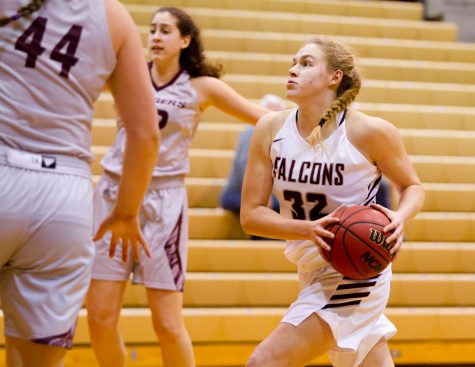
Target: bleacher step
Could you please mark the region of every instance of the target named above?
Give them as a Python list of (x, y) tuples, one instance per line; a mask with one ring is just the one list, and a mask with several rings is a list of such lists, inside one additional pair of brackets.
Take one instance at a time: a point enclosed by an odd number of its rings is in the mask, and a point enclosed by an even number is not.
[[(421, 212), (409, 223), (405, 226), (405, 237), (407, 241), (453, 242), (475, 242), (475, 212)], [(236, 215), (221, 208), (191, 208), (189, 211), (189, 228), (190, 238), (195, 239), (244, 239), (246, 238), (240, 226), (239, 219)]]
[[(300, 290), (296, 272), (290, 273), (278, 273), (262, 272), (256, 273), (228, 272), (224, 273), (212, 272), (189, 272), (186, 277), (186, 290), (184, 294), (184, 306), (189, 307), (285, 307), (291, 304), (297, 297)], [(420, 307), (475, 307), (475, 292), (471, 292), (475, 286), (475, 274), (450, 274), (446, 273), (436, 274), (417, 274), (413, 273), (403, 274), (395, 273), (391, 282), (391, 292), (389, 300), (389, 306)], [(124, 305), (128, 308), (146, 307), (148, 302), (145, 290), (142, 286), (129, 286), (125, 292)]]
[[(446, 155), (475, 156), (475, 131), (442, 130), (430, 129), (399, 129), (408, 154), (433, 155)], [(250, 125), (244, 124), (202, 122), (197, 130), (192, 142), (192, 148), (199, 149), (226, 149), (231, 150), (235, 148), (239, 137), (239, 134)], [(116, 133), (116, 122), (112, 119), (95, 119), (93, 125), (93, 145), (105, 146), (109, 146), (113, 143)]]
[[(394, 341), (390, 340), (389, 345), (392, 356), (397, 366), (413, 365), (421, 365), (426, 366), (430, 365), (439, 366), (443, 364), (455, 366), (472, 366), (475, 362), (475, 345), (469, 341), (445, 341), (435, 340), (412, 342), (414, 341)], [(245, 365), (250, 355), (257, 345), (257, 342), (218, 343), (193, 343), (196, 362), (196, 367), (241, 367)], [(161, 358), (162, 354), (160, 348), (157, 343), (143, 344), (130, 344), (126, 344), (127, 366), (132, 367), (163, 367)], [(96, 366), (96, 362), (92, 348), (86, 345), (78, 345), (67, 353), (65, 367), (89, 367)], [(331, 367), (327, 356), (323, 355), (313, 360), (307, 367)], [(5, 359), (4, 349), (0, 349), (0, 358)]]
[[(207, 343), (258, 342), (265, 338), (275, 327), (279, 323), (287, 308), (258, 308), (248, 307), (242, 308), (227, 307), (223, 308), (184, 308), (185, 321), (193, 343)], [(409, 341), (413, 342), (433, 340), (458, 341), (472, 340), (475, 327), (475, 307), (389, 307), (385, 313), (388, 317), (398, 328), (398, 332), (391, 340), (398, 341)], [(121, 312), (120, 329), (126, 343), (156, 343), (156, 338), (152, 326), (151, 318), (149, 309), (135, 308), (124, 308)], [(85, 310), (80, 311), (75, 341), (79, 344), (89, 344), (89, 338)], [(4, 338), (3, 333), (0, 337), (0, 344), (4, 345)], [(0, 327), (3, 327), (3, 313), (0, 318)]]
[[(275, 273), (282, 272), (296, 272), (296, 265), (287, 260), (284, 254), (285, 242), (278, 240), (198, 240), (189, 240), (188, 272), (196, 272), (271, 272)], [(393, 264), (393, 273), (451, 273), (455, 274), (466, 273), (473, 274), (475, 261), (475, 242), (412, 242), (406, 241), (397, 259)]]
[[(471, 131), (475, 130), (475, 107), (471, 106), (468, 107), (458, 106), (399, 104), (393, 103), (379, 103), (361, 102), (358, 98), (353, 107), (358, 109), (367, 114), (380, 117), (389, 121), (399, 128), (428, 129), (451, 130), (464, 130)], [(213, 107), (211, 107), (204, 112), (202, 116), (202, 121), (211, 122), (241, 122), (236, 118), (225, 113)], [(115, 115), (108, 112), (107, 100), (105, 99), (98, 104), (105, 111), (98, 111), (97, 117), (107, 118), (111, 118)]]
[[(460, 62), (466, 63), (475, 62), (475, 45), (471, 43), (419, 40), (394, 39), (379, 37), (357, 37), (353, 35), (343, 35), (334, 33), (330, 36), (338, 41), (354, 48), (358, 57), (366, 57), (437, 61)], [(207, 50), (226, 51), (261, 52), (265, 50), (269, 53), (295, 54), (302, 44), (319, 33), (312, 31), (306, 33), (291, 33), (278, 31), (272, 32), (261, 30), (251, 30), (243, 29), (238, 31), (227, 29), (214, 29), (208, 28), (203, 30), (203, 39)]]
[[(159, 6), (196, 7), (210, 9), (231, 9), (296, 13), (359, 17), (372, 18), (416, 20), (422, 19), (423, 8), (421, 4), (417, 3), (407, 3), (395, 4), (389, 1), (370, 2), (366, 1), (320, 0), (304, 1), (306, 0), (241, 0), (238, 2), (231, 0), (161, 0)], [(158, 6), (155, 0), (121, 0), (126, 4), (136, 4)]]
[[(421, 180), (428, 183), (468, 183), (475, 182), (475, 157), (465, 156), (427, 156), (417, 155), (410, 157), (418, 173)], [(234, 156), (234, 151), (230, 150), (190, 149), (190, 177), (200, 177), (227, 178), (231, 167)], [(92, 150), (95, 155), (95, 159), (92, 164), (92, 171), (94, 175), (101, 174), (103, 170), (99, 162), (110, 147), (94, 146)]]
[[(358, 64), (365, 79), (378, 80), (410, 81), (444, 83), (475, 84), (475, 65), (471, 63), (441, 62), (433, 61), (398, 59), (368, 58), (358, 58)], [(233, 74), (270, 75), (284, 76), (288, 73), (294, 54), (252, 53), (248, 52), (206, 51), (207, 58), (221, 62), (226, 73)]]
[[(250, 30), (271, 32), (308, 33), (323, 35), (341, 35), (363, 37), (374, 37), (398, 39), (407, 39), (437, 41), (457, 41), (457, 28), (455, 24), (446, 22), (427, 22), (419, 20), (386, 19), (368, 18), (348, 16), (292, 13), (215, 8), (211, 13), (208, 9), (189, 6), (186, 10), (203, 29)], [(152, 14), (158, 7), (149, 5), (126, 4), (127, 9), (136, 23), (140, 25), (148, 25)]]

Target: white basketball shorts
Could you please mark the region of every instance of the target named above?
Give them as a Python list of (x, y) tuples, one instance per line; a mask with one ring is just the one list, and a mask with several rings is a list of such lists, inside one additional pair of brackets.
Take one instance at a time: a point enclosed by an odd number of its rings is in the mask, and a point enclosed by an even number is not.
[(54, 157), (48, 156), (46, 164), (42, 156), (0, 147), (0, 294), (5, 326), (5, 335), (25, 339), (39, 343), (67, 348), (71, 347), (78, 313), (89, 285), (93, 254), (92, 231), (92, 186), (89, 164), (73, 157)]
[[(93, 266), (92, 278), (100, 280), (127, 281), (132, 274), (132, 283), (141, 284), (148, 288), (178, 291), (183, 291), (184, 286), (187, 258), (188, 230), (187, 199), (186, 189), (184, 185), (184, 178), (182, 176), (169, 178), (154, 178), (145, 196), (140, 212), (140, 221), (143, 234), (147, 243), (151, 249), (152, 257), (148, 258), (142, 250), (139, 263), (134, 262), (131, 249), (126, 264), (122, 260), (122, 250), (120, 244), (113, 259), (109, 257), (110, 233), (96, 243), (96, 253)], [(117, 198), (118, 180), (109, 174), (104, 174), (97, 184), (94, 196), (94, 222), (96, 229), (106, 215), (110, 213)]]
[(355, 367), (359, 365), (367, 354), (380, 339), (387, 340), (396, 333), (396, 327), (383, 315), (388, 301), (392, 274), (391, 264), (379, 276), (366, 280), (353, 280), (344, 277), (329, 266), (309, 272), (299, 272), (299, 280), (302, 288), (297, 300), (290, 306), (282, 321), (297, 326), (314, 312), (329, 325), (337, 346), (328, 353), (334, 367)]

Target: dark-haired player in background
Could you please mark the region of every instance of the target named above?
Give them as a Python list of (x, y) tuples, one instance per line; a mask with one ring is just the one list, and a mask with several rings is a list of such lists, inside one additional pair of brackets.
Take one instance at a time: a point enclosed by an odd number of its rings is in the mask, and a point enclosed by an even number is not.
[[(210, 106), (214, 106), (247, 122), (254, 123), (269, 110), (246, 99), (220, 79), (221, 67), (205, 60), (199, 29), (187, 13), (177, 7), (162, 7), (154, 13), (151, 20), (148, 44), (151, 61), (149, 65), (162, 137), (159, 158), (155, 167), (152, 181), (143, 203), (141, 211), (144, 236), (151, 247), (152, 258), (142, 256), (140, 262), (123, 261), (129, 254), (120, 252), (110, 259), (108, 241), (97, 242), (97, 249), (91, 285), (86, 301), (92, 346), (101, 367), (123, 367), (126, 362), (125, 348), (118, 327), (124, 291), (131, 273), (134, 282), (145, 286), (152, 317), (153, 326), (159, 340), (164, 366), (171, 367), (195, 366), (191, 341), (184, 324), (182, 309), (188, 250), (188, 231), (187, 196), (184, 178), (189, 170), (189, 149), (200, 120), (201, 112)], [(97, 224), (114, 203), (117, 184), (120, 177), (125, 137), (119, 118), (119, 128), (115, 142), (102, 161), (105, 172), (97, 185), (95, 195), (95, 216)]]

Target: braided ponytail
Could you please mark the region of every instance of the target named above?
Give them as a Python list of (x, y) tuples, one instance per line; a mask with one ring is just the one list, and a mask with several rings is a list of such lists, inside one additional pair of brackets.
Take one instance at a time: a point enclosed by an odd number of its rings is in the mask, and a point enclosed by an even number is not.
[(331, 40), (320, 38), (315, 38), (309, 42), (318, 45), (325, 55), (327, 63), (328, 71), (340, 70), (344, 73), (336, 92), (336, 98), (322, 116), (317, 127), (314, 128), (307, 139), (312, 147), (320, 142), (321, 129), (326, 122), (332, 120), (340, 112), (345, 110), (355, 99), (361, 87), (362, 79), (360, 72), (354, 64), (354, 60), (353, 56), (343, 45)]
[(8, 17), (0, 18), (0, 27), (2, 27), (8, 24), (12, 21), (15, 21), (22, 17), (26, 17), (35, 12), (41, 7), (46, 0), (32, 0), (30, 3), (20, 8), (15, 15)]

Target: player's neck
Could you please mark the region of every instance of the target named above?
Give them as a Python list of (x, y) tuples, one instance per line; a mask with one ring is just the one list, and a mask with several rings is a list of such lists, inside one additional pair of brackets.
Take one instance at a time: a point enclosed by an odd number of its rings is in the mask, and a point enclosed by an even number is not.
[(151, 72), (152, 78), (156, 85), (161, 86), (169, 83), (177, 74), (180, 70), (180, 65), (177, 63), (168, 64), (164, 65), (163, 63), (157, 64), (159, 63), (153, 63)]
[[(321, 118), (330, 106), (332, 102), (322, 103), (316, 103), (314, 100), (310, 103), (299, 103), (297, 126), (299, 133), (304, 137), (309, 136), (312, 131), (318, 126)], [(322, 133), (326, 136), (330, 134), (334, 131), (333, 120), (331, 121), (327, 121), (322, 128)]]
[(329, 93), (325, 94), (321, 94), (310, 97), (303, 98), (293, 101), (299, 106), (299, 119), (302, 118), (302, 124), (308, 124), (313, 125), (318, 123), (320, 119), (325, 112), (331, 105), (334, 100), (334, 96)]
[(318, 124), (321, 118), (325, 112), (330, 106), (330, 104), (323, 104), (325, 105), (315, 103), (305, 104), (299, 104), (298, 115), (298, 121), (300, 126), (305, 127), (311, 129), (315, 128)]

